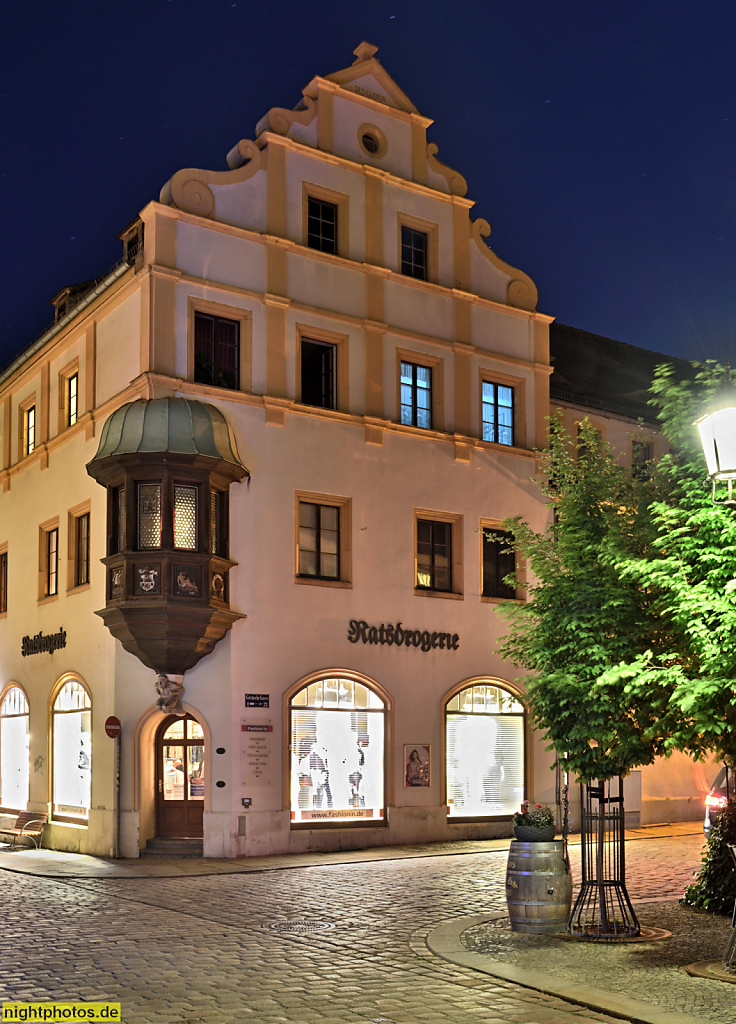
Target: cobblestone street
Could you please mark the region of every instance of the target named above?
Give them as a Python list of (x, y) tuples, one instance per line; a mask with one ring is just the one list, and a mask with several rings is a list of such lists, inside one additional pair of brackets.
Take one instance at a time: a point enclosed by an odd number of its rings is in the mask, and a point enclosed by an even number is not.
[[(0, 1000), (5, 1001), (120, 1000), (125, 1022), (253, 1022), (295, 1024), (386, 1021), (402, 1024), (460, 1024), (467, 1021), (528, 1024), (583, 1024), (614, 1019), (577, 1005), (447, 962), (429, 951), (423, 939), (433, 927), (464, 916), (504, 911), (505, 850), (485, 853), (350, 863), (254, 873), (171, 878), (59, 879), (0, 871), (0, 897), (5, 925), (1, 937)], [(627, 844), (628, 889), (635, 900), (679, 896), (699, 863), (702, 835), (666, 839), (649, 839)], [(288, 931), (299, 921), (308, 923), (309, 931)], [(579, 851), (573, 847), (573, 872)]]

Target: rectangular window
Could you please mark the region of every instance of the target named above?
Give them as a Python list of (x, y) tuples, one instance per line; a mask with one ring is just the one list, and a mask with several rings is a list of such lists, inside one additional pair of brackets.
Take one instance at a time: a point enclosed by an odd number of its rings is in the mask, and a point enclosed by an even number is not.
[(303, 404), (324, 408), (334, 409), (336, 405), (335, 400), (335, 376), (336, 346), (329, 343), (301, 338), (301, 400)]
[(482, 596), (487, 597), (514, 599), (516, 595), (515, 588), (504, 582), (505, 577), (515, 574), (516, 568), (516, 562), (515, 553), (509, 547), (513, 540), (513, 535), (509, 532), (483, 527), (482, 532)]
[(340, 577), (340, 565), (339, 552), (340, 546), (339, 527), (340, 509), (335, 506), (299, 501), (298, 559), (298, 574), (302, 576), (337, 581)]
[(75, 562), (74, 585), (81, 586), (89, 583), (90, 559), (90, 513), (85, 513), (75, 518)]
[(513, 418), (514, 414), (514, 388), (483, 380), (482, 385), (482, 436), (483, 440), (510, 446), (514, 444)]
[(402, 361), (400, 372), (400, 423), (428, 429), (432, 428), (432, 369), (428, 367)]
[(417, 519), (416, 585), (417, 589), (452, 591), (452, 522)]
[(401, 225), (401, 274), (420, 280), (428, 280), (428, 237), (427, 233), (405, 225)]
[(210, 517), (211, 549), (212, 554), (227, 558), (228, 550), (228, 494), (223, 491), (213, 490), (211, 494)]
[(197, 496), (198, 487), (190, 485), (175, 484), (174, 489), (174, 547), (178, 549), (197, 551), (197, 519), (198, 505)]
[(45, 590), (45, 596), (53, 596), (58, 594), (58, 539), (59, 533), (58, 528), (49, 529), (46, 533), (45, 558), (45, 577), (46, 581)]
[(7, 551), (0, 553), (0, 614), (7, 613), (7, 576), (8, 558)]
[(338, 208), (336, 204), (308, 195), (307, 202), (307, 247), (326, 253), (337, 254)]
[(75, 373), (66, 379), (66, 425), (69, 426), (76, 424), (78, 416), (78, 374)]
[(652, 459), (652, 445), (640, 439), (634, 439), (632, 442), (632, 474), (634, 478), (639, 481), (645, 481), (650, 478), (652, 469), (651, 463)]
[(196, 311), (194, 317), (195, 331), (194, 354), (194, 382), (232, 389), (238, 389), (240, 381), (240, 323), (236, 321)]
[(36, 442), (35, 405), (32, 405), (24, 411), (23, 417), (23, 452), (24, 456), (28, 456), (35, 450)]
[(126, 491), (124, 486), (119, 486), (112, 489), (111, 494), (111, 509), (110, 554), (122, 552), (126, 546), (126, 531), (125, 498)]
[(161, 486), (158, 482), (151, 484), (138, 484), (138, 549), (144, 549), (161, 548)]

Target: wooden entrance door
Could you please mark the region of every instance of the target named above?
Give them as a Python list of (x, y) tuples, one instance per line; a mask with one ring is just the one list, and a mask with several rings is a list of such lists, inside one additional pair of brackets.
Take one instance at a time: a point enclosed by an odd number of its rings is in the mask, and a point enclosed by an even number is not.
[(162, 838), (203, 838), (204, 774), (204, 736), (201, 725), (189, 715), (183, 717), (167, 716), (156, 734), (156, 759), (157, 835)]

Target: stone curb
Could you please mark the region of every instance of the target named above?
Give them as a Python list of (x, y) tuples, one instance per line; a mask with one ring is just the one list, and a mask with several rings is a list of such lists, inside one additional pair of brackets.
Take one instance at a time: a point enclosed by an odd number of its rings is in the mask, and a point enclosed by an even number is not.
[(503, 912), (494, 914), (470, 915), (447, 922), (431, 930), (425, 940), (430, 951), (450, 963), (478, 971), (490, 976), (541, 992), (590, 1009), (629, 1021), (633, 1024), (704, 1024), (703, 1018), (659, 1009), (641, 1001), (613, 994), (591, 986), (572, 984), (540, 971), (529, 971), (510, 965), (496, 963), (487, 955), (468, 951), (462, 943), (461, 936), (466, 930), (506, 916)]

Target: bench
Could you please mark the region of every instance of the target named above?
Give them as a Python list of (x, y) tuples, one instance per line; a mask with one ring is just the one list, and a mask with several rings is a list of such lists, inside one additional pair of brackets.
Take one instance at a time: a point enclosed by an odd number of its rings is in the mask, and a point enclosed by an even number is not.
[(48, 817), (47, 813), (27, 811), (19, 813), (17, 817), (7, 816), (0, 819), (0, 834), (13, 835), (12, 847), (14, 847), (18, 837), (27, 837), (34, 843), (36, 850), (42, 846), (43, 831)]

